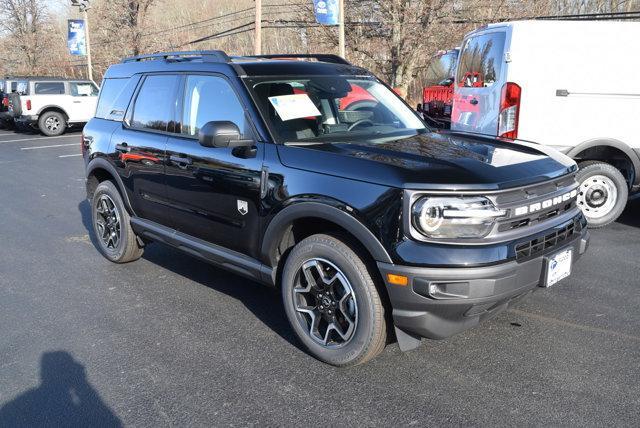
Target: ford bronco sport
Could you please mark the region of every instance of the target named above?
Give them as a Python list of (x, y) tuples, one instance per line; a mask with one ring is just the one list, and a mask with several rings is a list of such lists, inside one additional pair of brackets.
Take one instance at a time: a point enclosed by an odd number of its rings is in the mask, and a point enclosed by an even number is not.
[(402, 351), (417, 347), (422, 337), (442, 339), (479, 324), (538, 287), (551, 286), (571, 273), (573, 263), (586, 251), (588, 240), (586, 221), (576, 205), (576, 164), (570, 158), (545, 147), (457, 133), (431, 131), (411, 108), (370, 72), (333, 55), (277, 55), (253, 57), (230, 57), (219, 51), (161, 53), (130, 58), (107, 69), (95, 117), (85, 126), (82, 141), (95, 242), (104, 256), (117, 264), (137, 260), (151, 240), (165, 243), (250, 279), (279, 288), (290, 326), (307, 350), (322, 361), (339, 366), (357, 365), (379, 354), (394, 331)]

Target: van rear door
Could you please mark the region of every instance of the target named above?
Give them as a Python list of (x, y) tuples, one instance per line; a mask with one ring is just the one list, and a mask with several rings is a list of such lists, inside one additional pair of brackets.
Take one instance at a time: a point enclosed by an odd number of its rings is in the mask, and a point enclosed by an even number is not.
[(506, 63), (504, 59), (505, 43), (507, 33), (506, 28), (497, 28), (478, 33), (473, 33), (464, 40), (459, 59), (453, 98), (452, 119), (451, 129), (461, 131), (485, 134), (493, 136), (497, 135), (498, 121), (502, 86), (506, 80)]

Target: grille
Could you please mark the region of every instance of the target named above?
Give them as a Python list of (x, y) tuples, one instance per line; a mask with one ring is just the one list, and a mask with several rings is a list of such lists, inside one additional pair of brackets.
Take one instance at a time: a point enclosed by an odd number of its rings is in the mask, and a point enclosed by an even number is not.
[(566, 212), (577, 206), (576, 205), (574, 200), (559, 207), (553, 209), (540, 212), (511, 221), (501, 223), (498, 227), (498, 231), (501, 232), (521, 228), (521, 227), (532, 226), (536, 224), (550, 219)]
[(516, 253), (516, 260), (519, 261), (542, 254), (546, 250), (551, 249), (567, 241), (582, 231), (582, 225), (579, 218), (572, 221), (572, 222), (563, 228), (541, 237), (525, 242), (516, 245), (515, 249)]

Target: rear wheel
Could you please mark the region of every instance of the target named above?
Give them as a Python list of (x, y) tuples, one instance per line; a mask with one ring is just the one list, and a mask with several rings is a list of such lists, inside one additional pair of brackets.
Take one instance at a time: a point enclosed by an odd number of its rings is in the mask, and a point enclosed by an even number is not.
[(96, 244), (101, 253), (109, 260), (116, 263), (124, 263), (136, 260), (142, 256), (143, 250), (139, 244), (136, 236), (130, 225), (130, 217), (124, 206), (121, 196), (114, 184), (109, 181), (104, 181), (97, 186), (91, 202), (92, 214), (92, 221)]
[(624, 177), (618, 169), (607, 163), (596, 161), (586, 161), (579, 164), (580, 169), (576, 178), (580, 184), (577, 201), (587, 219), (589, 228), (598, 228), (603, 227), (615, 221), (621, 214), (626, 206), (628, 195), (628, 186)]
[(361, 257), (349, 246), (335, 237), (319, 234), (306, 238), (294, 247), (287, 259), (282, 277), (282, 294), (285, 310), (290, 323), (297, 337), (312, 355), (325, 362), (337, 366), (350, 366), (363, 363), (375, 357), (384, 349), (387, 332), (383, 306), (373, 278)]
[(67, 126), (66, 123), (66, 119), (63, 114), (56, 111), (49, 111), (40, 115), (38, 122), (38, 126), (40, 130), (44, 135), (49, 136), (56, 136), (60, 135), (64, 133)]

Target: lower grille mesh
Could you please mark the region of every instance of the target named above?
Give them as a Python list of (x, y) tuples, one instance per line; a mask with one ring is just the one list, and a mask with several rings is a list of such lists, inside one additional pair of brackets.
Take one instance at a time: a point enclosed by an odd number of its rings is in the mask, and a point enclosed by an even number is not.
[(566, 241), (582, 231), (582, 225), (579, 219), (574, 219), (572, 223), (554, 232), (527, 242), (517, 244), (515, 249), (517, 261), (541, 254), (545, 250), (553, 248)]

